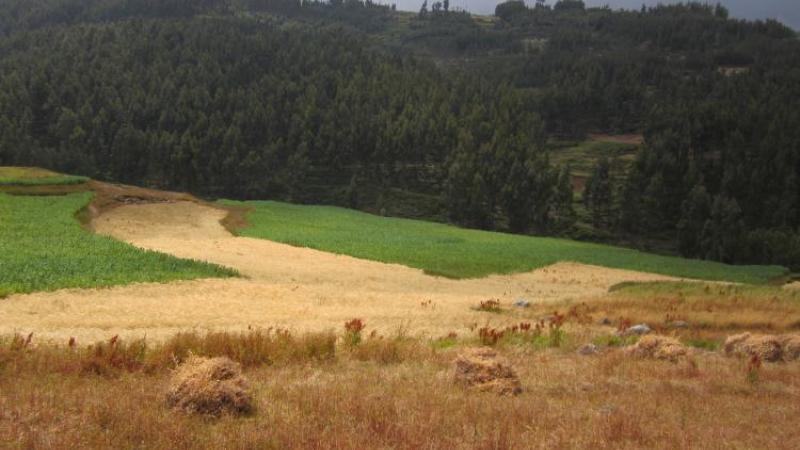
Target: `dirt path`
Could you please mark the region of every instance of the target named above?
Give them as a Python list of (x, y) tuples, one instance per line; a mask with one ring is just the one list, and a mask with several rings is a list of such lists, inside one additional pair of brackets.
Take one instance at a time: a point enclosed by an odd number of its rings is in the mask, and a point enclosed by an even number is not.
[(365, 319), (368, 328), (390, 333), (402, 328), (411, 334), (442, 335), (452, 332), (464, 334), (471, 325), (490, 323), (497, 325), (520, 317), (477, 312), (470, 308), (483, 300), (494, 297), (508, 304), (521, 297), (536, 303), (570, 299), (580, 301), (605, 294), (610, 286), (619, 282), (668, 279), (663, 276), (568, 263), (562, 263), (528, 273), (469, 280), (453, 280), (429, 276), (419, 270), (397, 265), (379, 263), (256, 239), (233, 237), (220, 224), (224, 211), (190, 202), (127, 205), (113, 209), (96, 218), (93, 225), (96, 232), (127, 241), (139, 247), (165, 252), (181, 257), (205, 260), (235, 268), (248, 278), (242, 279), (184, 281), (166, 284), (142, 284), (104, 289), (80, 289), (12, 296), (0, 303), (0, 335), (15, 332), (33, 332), (41, 338), (66, 339), (73, 335), (82, 341), (104, 339), (116, 334), (126, 337), (144, 336), (161, 339), (180, 330), (240, 330), (249, 327), (285, 327), (300, 331), (309, 330), (339, 329), (345, 321), (356, 317)]

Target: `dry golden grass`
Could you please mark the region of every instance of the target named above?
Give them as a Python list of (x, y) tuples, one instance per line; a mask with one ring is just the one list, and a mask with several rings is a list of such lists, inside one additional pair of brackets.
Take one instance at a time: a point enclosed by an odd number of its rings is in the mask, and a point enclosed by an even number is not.
[[(390, 363), (368, 357), (357, 359), (341, 343), (332, 357), (321, 359), (308, 355), (249, 365), (244, 374), (250, 381), (255, 413), (242, 418), (224, 416), (217, 421), (175, 413), (162, 400), (170, 379), (169, 363), (149, 365), (177, 347), (205, 347), (255, 361), (264, 348), (282, 349), (289, 354), (303, 354), (305, 336), (290, 340), (263, 334), (259, 336), (194, 336), (194, 343), (147, 347), (139, 369), (124, 362), (140, 353), (125, 351), (115, 376), (55, 371), (66, 360), (79, 360), (91, 355), (80, 348), (26, 345), (24, 337), (14, 347), (4, 342), (0, 356), (0, 442), (7, 448), (330, 448), (353, 449), (378, 448), (452, 448), (456, 449), (577, 448), (617, 449), (622, 448), (792, 448), (800, 439), (800, 376), (800, 363), (772, 364), (760, 368), (757, 378), (747, 378), (745, 362), (708, 353), (677, 363), (630, 358), (621, 350), (609, 350), (594, 356), (577, 356), (570, 348), (535, 351), (523, 346), (505, 348), (502, 352), (520, 377), (524, 391), (517, 397), (504, 397), (462, 389), (452, 382), (452, 363), (461, 349), (433, 350), (426, 343), (383, 339), (384, 345), (413, 346)], [(102, 343), (102, 347), (125, 346), (119, 341)]]
[[(96, 290), (70, 290), (11, 297), (0, 303), (0, 334), (35, 332), (38, 337), (64, 340), (74, 336), (83, 341), (99, 340), (115, 334), (128, 338), (146, 337), (151, 340), (165, 340), (177, 332), (191, 329), (240, 331), (250, 326), (291, 328), (298, 331), (321, 331), (339, 327), (343, 321), (356, 317), (363, 317), (372, 329), (388, 335), (401, 328), (413, 335), (441, 336), (453, 332), (464, 334), (474, 325), (506, 326), (517, 320), (514, 314), (489, 314), (471, 309), (486, 299), (499, 299), (506, 309), (519, 297), (543, 304), (569, 299), (589, 299), (605, 295), (611, 285), (625, 281), (665, 280), (663, 276), (566, 263), (544, 268), (530, 273), (465, 280), (454, 280), (426, 275), (422, 271), (402, 266), (369, 261), (256, 239), (233, 237), (219, 222), (226, 217), (226, 211), (168, 197), (172, 203), (138, 204), (108, 209), (92, 222), (97, 232), (114, 236), (139, 246), (183, 257), (210, 261), (236, 269), (248, 279), (212, 280), (138, 285)], [(130, 197), (147, 197), (148, 192), (122, 191)], [(118, 198), (117, 192), (105, 187), (105, 199)]]
[[(628, 284), (613, 289), (609, 295), (584, 302), (567, 301), (544, 306), (534, 305), (532, 314), (541, 314), (554, 309), (570, 310), (583, 317), (585, 323), (597, 325), (604, 319), (608, 319), (610, 327), (615, 328), (625, 323), (630, 324), (646, 323), (657, 331), (687, 339), (709, 339), (722, 343), (726, 336), (748, 331), (769, 334), (787, 334), (800, 329), (800, 291), (790, 290), (775, 286), (755, 286), (703, 283), (677, 282), (656, 282), (654, 283)], [(594, 327), (607, 331), (609, 327)]]

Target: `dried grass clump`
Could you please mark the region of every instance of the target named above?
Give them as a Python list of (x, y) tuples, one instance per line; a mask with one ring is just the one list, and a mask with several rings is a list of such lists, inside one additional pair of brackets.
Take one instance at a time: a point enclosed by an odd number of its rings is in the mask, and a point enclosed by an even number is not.
[(624, 349), (628, 355), (640, 358), (651, 359), (666, 360), (676, 362), (680, 359), (690, 355), (690, 350), (675, 339), (663, 336), (655, 335), (648, 335), (639, 339), (637, 343)]
[(783, 357), (785, 361), (793, 361), (800, 360), (800, 335), (796, 334), (786, 335), (780, 337), (781, 344), (783, 352)]
[(208, 415), (218, 417), (224, 414), (244, 414), (252, 411), (252, 399), (248, 390), (248, 383), (241, 373), (241, 366), (226, 357), (208, 358), (191, 356), (186, 362), (177, 367), (173, 375), (167, 395), (167, 404), (171, 407), (187, 413)]
[(753, 335), (749, 333), (743, 333), (737, 335), (729, 336), (724, 343), (724, 353), (729, 356), (757, 356), (760, 360), (768, 362), (776, 362), (782, 360), (783, 352), (779, 338), (769, 335)]
[(517, 395), (522, 391), (520, 381), (516, 373), (511, 366), (509, 362), (497, 354), (492, 348), (474, 348), (466, 350), (459, 355), (455, 361), (455, 382), (460, 385), (483, 392), (491, 392), (500, 395)]

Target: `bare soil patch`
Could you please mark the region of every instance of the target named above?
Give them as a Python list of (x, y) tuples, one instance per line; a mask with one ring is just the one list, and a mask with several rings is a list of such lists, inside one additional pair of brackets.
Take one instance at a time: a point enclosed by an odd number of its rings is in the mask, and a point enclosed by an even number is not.
[(618, 135), (600, 134), (590, 134), (589, 137), (594, 140), (599, 141), (613, 142), (616, 143), (634, 145), (641, 145), (644, 141), (643, 135), (639, 134), (622, 134)]

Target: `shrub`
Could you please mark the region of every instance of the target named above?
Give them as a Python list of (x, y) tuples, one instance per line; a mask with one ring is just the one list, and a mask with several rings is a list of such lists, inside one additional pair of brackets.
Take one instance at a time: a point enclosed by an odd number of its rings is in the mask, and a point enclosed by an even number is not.
[(495, 299), (485, 300), (480, 302), (478, 306), (475, 309), (479, 311), (495, 313), (500, 313), (502, 310), (500, 301)]
[(361, 333), (365, 327), (365, 323), (360, 319), (355, 318), (345, 323), (345, 330), (344, 341), (345, 345), (350, 347), (358, 345), (362, 339)]
[(122, 372), (133, 372), (141, 369), (145, 365), (146, 345), (143, 339), (126, 343), (120, 340), (118, 336), (114, 336), (107, 342), (99, 342), (88, 347), (86, 354), (79, 361), (79, 373), (84, 374), (91, 374), (103, 376), (117, 376)]

